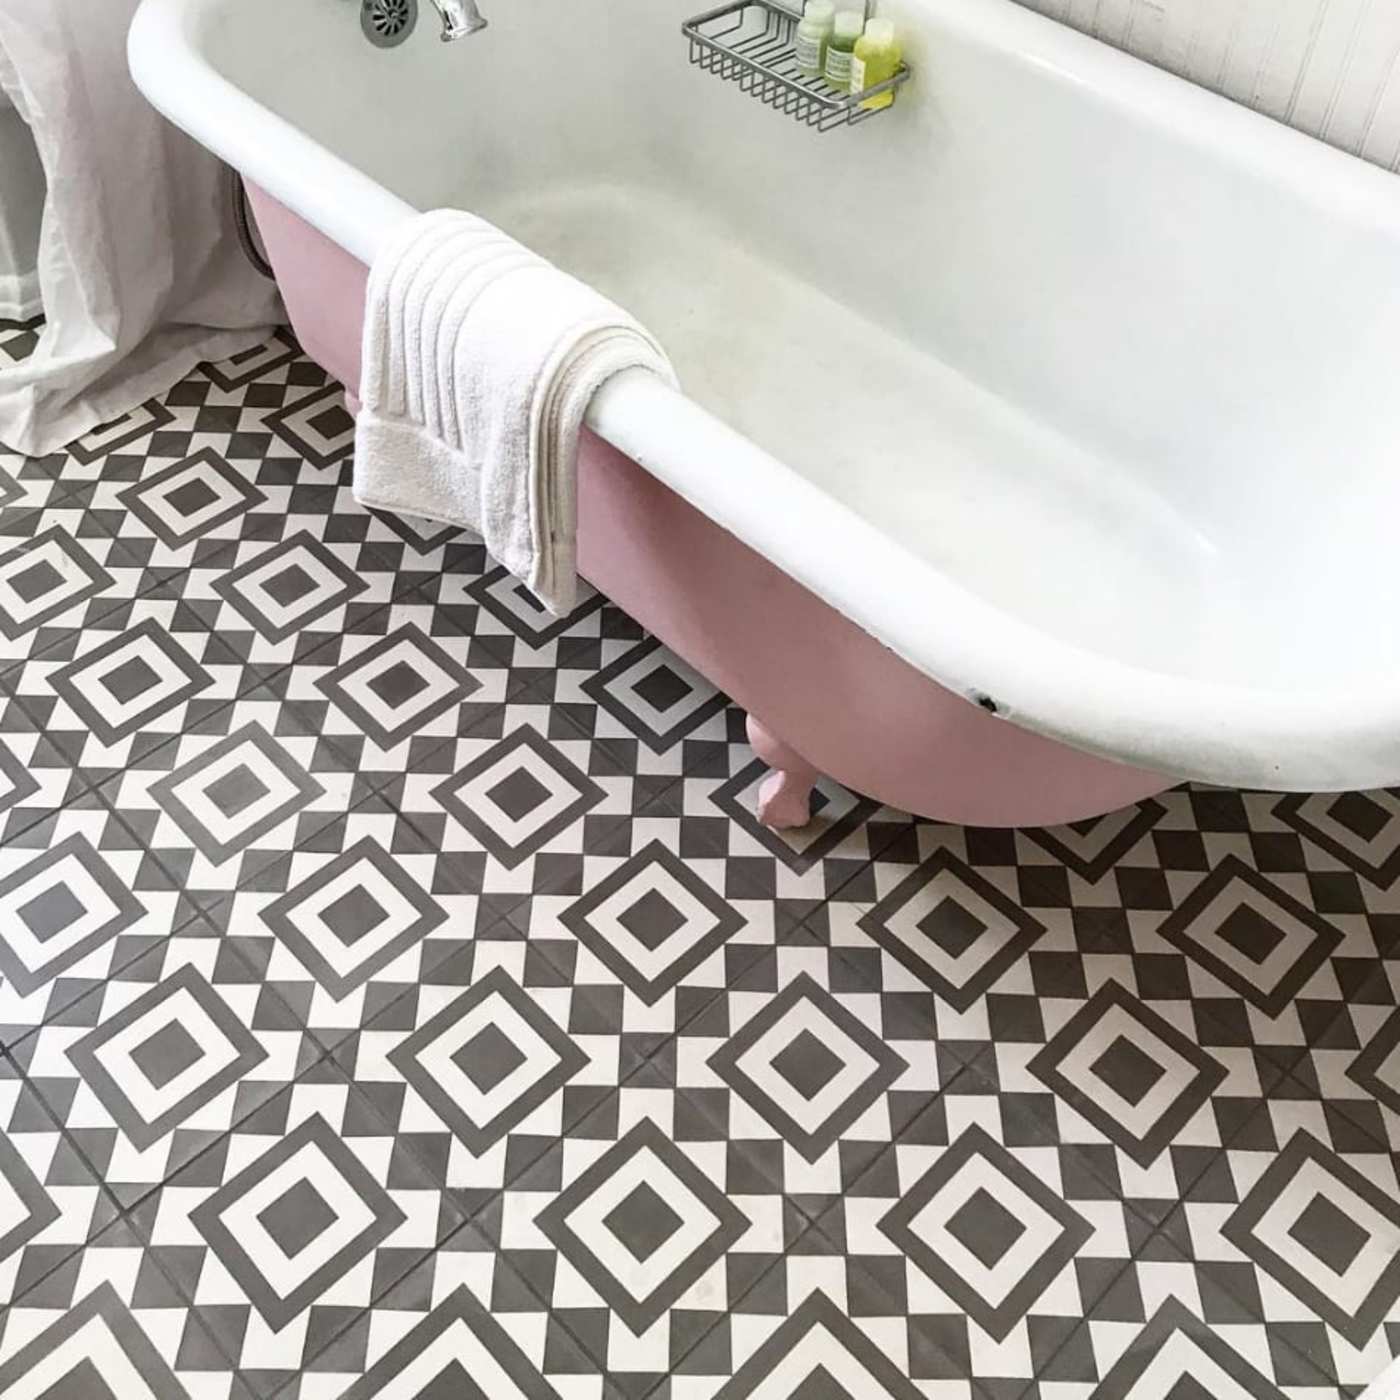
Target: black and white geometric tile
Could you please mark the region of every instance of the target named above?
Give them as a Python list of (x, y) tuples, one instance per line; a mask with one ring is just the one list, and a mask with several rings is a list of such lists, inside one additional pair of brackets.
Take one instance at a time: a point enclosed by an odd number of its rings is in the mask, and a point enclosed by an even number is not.
[(7, 1064), (0, 1085), (0, 1254), (0, 1305), (7, 1305), (28, 1294), (58, 1267), (74, 1267), (84, 1248), (115, 1220), (116, 1209), (104, 1194), (97, 1176), (35, 1089)]
[[(561, 1134), (571, 1113), (570, 1085), (608, 1082), (605, 1072), (594, 1066), (587, 1049), (556, 1019), (570, 1004), (566, 994), (545, 998), (529, 993), (499, 965), (463, 990), (430, 988), (370, 1025), (355, 1045), (355, 1078), (391, 1085), (401, 1096), (401, 1129), (412, 1132), (419, 1148), (445, 1164), (447, 1184), (474, 1192), (505, 1184), (516, 1139), (547, 1138)], [(398, 1022), (409, 1026), (408, 1034), (395, 1033)]]
[(1174, 1142), (1228, 1076), (1227, 1066), (1114, 980), (1108, 983), (1076, 1013), (1029, 1064), (1030, 1072), (1057, 1095), (1060, 1100), (1097, 1127), (1140, 1166), (1149, 1167)]
[[(81, 1397), (85, 1400), (103, 1400), (130, 1397), (134, 1400), (186, 1400), (191, 1393), (171, 1365), (180, 1366), (181, 1357), (165, 1355), (152, 1338), (160, 1334), (142, 1323), (142, 1310), (127, 1305), (111, 1281), (104, 1280), (88, 1291), (0, 1364), (0, 1388), (7, 1394)], [(12, 1315), (12, 1322), (24, 1316), (25, 1310)]]
[(1320, 794), (1287, 797), (1277, 805), (1276, 814), (1306, 838), (1382, 888), (1389, 888), (1400, 873), (1400, 796), (1393, 790), (1379, 790), (1366, 793)]
[(212, 449), (206, 448), (186, 459), (143, 479), (119, 493), (117, 500), (140, 519), (167, 546), (176, 550), (201, 538), (238, 538), (238, 522), (244, 514), (267, 501), (266, 494), (250, 483)]
[(684, 739), (695, 737), (724, 712), (726, 701), (711, 685), (652, 638), (632, 646), (587, 680), (582, 688), (614, 722), (611, 732), (637, 737), (656, 754), (663, 754)]
[(10, 1056), (47, 1102), (61, 1112), (65, 1126), (117, 1200), (130, 1207), (276, 1094), (320, 1054), (290, 1005), (262, 985), (212, 927), (199, 920), (149, 950), (11, 1047)]
[(1225, 1238), (1356, 1347), (1363, 1347), (1400, 1298), (1400, 1201), (1309, 1133), (1298, 1131), (1221, 1228)]
[(22, 321), (8, 318), (0, 318), (0, 354), (12, 362), (22, 362), (30, 357), (37, 346), (39, 335), (44, 324), (44, 316), (40, 314)]
[(428, 795), (502, 867), (510, 871), (541, 852), (606, 799), (606, 791), (575, 763), (564, 749), (544, 738), (531, 726), (524, 723), (503, 738), (484, 747)]
[(930, 989), (959, 1010), (966, 1010), (1030, 949), (1045, 931), (1043, 923), (1019, 907), (987, 880), (945, 849), (938, 851), (860, 918), (860, 927)]
[(728, 1086), (743, 1104), (809, 1163), (815, 1163), (871, 1110), (883, 1103), (883, 1094), (910, 1071), (909, 1061), (867, 1027), (849, 1006), (818, 984), (809, 974), (802, 973), (744, 1022), (707, 1061), (710, 1069)]
[(98, 425), (66, 448), (69, 454), (80, 466), (89, 466), (155, 435), (175, 423), (175, 415), (163, 401), (153, 399), (112, 421)]
[[(569, 618), (553, 619), (463, 531), (364, 512), (350, 493), (352, 424), (340, 391), (282, 335), (41, 460), (0, 459), (0, 1393), (57, 1397), (507, 1397), (528, 1400), (1352, 1400), (1400, 1351), (1400, 794), (1268, 795), (1186, 786), (1099, 820), (1043, 832), (958, 829), (910, 819), (824, 781), (806, 829), (775, 834), (755, 817), (761, 766), (737, 708), (663, 644), (587, 588)], [(0, 327), (0, 353), (21, 354), (38, 327)]]
[(284, 1087), (138, 1203), (131, 1214), (150, 1262), (172, 1274), (171, 1308), (182, 1326), (200, 1323), (213, 1334), (229, 1375), (237, 1368), (252, 1391), (270, 1393), (305, 1367), (352, 1321), (426, 1260), (464, 1224), (464, 1217), (410, 1155), (396, 1147), (394, 1132), (370, 1100), (326, 1067)]
[(0, 848), (0, 979), (0, 1036), (8, 1047), (34, 1027), (62, 1013), (90, 989), (104, 982), (197, 917), (196, 909), (115, 815), (89, 796), (65, 807)]
[(606, 1303), (629, 1332), (640, 1338), (690, 1292), (705, 1293), (707, 1277), (755, 1226), (749, 1216), (713, 1182), (653, 1120), (643, 1120), (576, 1178), (535, 1219), (535, 1227), (559, 1250), (559, 1257)]
[(1162, 922), (1161, 935), (1265, 1013), (1274, 1017), (1281, 1013), (1322, 967), (1343, 939), (1327, 919), (1236, 858), (1227, 858)]
[(327, 385), (282, 406), (264, 419), (269, 429), (299, 457), (316, 467), (330, 467), (345, 459), (352, 452), (354, 422), (347, 410), (339, 387)]
[(216, 581), (213, 589), (233, 611), (268, 643), (281, 643), (317, 624), (333, 627), (343, 616), (344, 607), (367, 591), (367, 584), (338, 555), (310, 533), (302, 531), (270, 549), (258, 552)]
[(510, 1400), (555, 1400), (559, 1393), (496, 1318), (464, 1285), (460, 1285), (385, 1353), (345, 1394), (345, 1400), (394, 1400), (394, 1396), (409, 1400), (426, 1395), (489, 1396)]

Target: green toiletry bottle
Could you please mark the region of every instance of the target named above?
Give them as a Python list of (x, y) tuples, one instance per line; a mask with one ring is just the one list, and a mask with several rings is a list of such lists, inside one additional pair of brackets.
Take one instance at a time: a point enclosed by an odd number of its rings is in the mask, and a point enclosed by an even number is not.
[(818, 77), (823, 74), (828, 44), (833, 29), (835, 14), (834, 0), (807, 0), (803, 17), (796, 29), (794, 49), (797, 66), (804, 75)]
[(827, 48), (824, 70), (824, 78), (829, 85), (846, 93), (850, 92), (851, 67), (854, 49), (864, 27), (863, 11), (857, 10), (840, 10), (835, 15), (833, 29)]
[[(864, 32), (855, 44), (850, 71), (850, 91), (857, 94), (892, 78), (900, 67), (901, 53), (893, 21), (876, 18), (866, 24)], [(890, 106), (894, 99), (894, 90), (890, 89), (860, 103), (862, 110), (877, 110)]]

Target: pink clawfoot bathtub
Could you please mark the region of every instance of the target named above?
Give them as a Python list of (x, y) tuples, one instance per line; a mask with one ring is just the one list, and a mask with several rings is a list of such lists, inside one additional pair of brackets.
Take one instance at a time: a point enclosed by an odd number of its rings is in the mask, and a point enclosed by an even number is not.
[[(592, 433), (584, 433), (579, 465), (579, 564), (583, 576), (750, 712), (747, 732), (757, 754), (774, 769), (760, 794), (759, 819), (778, 829), (806, 825), (812, 788), (821, 772), (894, 808), (975, 825), (1048, 825), (1103, 813), (1170, 786), (1170, 780), (1096, 758), (1007, 725), (923, 676)], [(295, 329), (307, 352), (346, 385), (358, 385), (367, 268), (254, 185), (252, 204)]]
[(165, 115), (242, 171), (302, 345), (353, 392), (358, 383), (365, 273), (392, 229), (418, 209), (453, 205), (475, 211), (630, 309), (668, 347), (682, 390), (635, 371), (610, 380), (590, 407), (579, 463), (580, 572), (749, 712), (754, 749), (774, 768), (760, 795), (761, 819), (778, 828), (806, 820), (817, 773), (905, 811), (975, 825), (1045, 825), (1092, 817), (1186, 779), (1317, 792), (1400, 782), (1400, 571), (1393, 568), (1400, 402), (1391, 382), (1400, 318), (1400, 180), (1004, 0), (899, 0), (912, 79), (881, 119), (819, 136), (691, 69), (680, 29), (695, 0), (610, 0), (608, 64), (579, 61), (598, 47), (597, 13), (576, 0), (512, 0), (479, 36), (445, 46), (420, 33), (389, 52), (369, 46), (342, 0), (142, 0), (129, 45), (134, 78)]

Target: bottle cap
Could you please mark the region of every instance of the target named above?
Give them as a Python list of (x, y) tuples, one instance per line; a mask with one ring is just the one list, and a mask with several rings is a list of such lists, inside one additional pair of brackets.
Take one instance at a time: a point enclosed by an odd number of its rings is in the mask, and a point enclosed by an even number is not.
[(887, 46), (893, 43), (895, 38), (895, 24), (891, 19), (873, 18), (865, 25), (865, 36), (878, 46)]
[(804, 17), (823, 25), (832, 22), (835, 14), (834, 0), (807, 0), (804, 12)]
[(856, 38), (860, 36), (865, 25), (864, 16), (860, 10), (841, 10), (836, 13), (834, 23), (834, 31), (836, 36), (844, 38)]

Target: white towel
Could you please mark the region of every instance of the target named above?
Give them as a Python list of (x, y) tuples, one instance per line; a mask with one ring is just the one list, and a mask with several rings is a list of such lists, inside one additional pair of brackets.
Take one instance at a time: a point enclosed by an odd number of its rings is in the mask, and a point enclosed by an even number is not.
[(594, 393), (612, 375), (627, 368), (645, 367), (674, 383), (674, 371), (659, 344), (623, 310), (474, 215), (442, 210), (410, 219), (376, 258), (368, 283), (353, 493), (365, 506), (469, 528), (482, 536), (488, 551), (531, 589), (544, 607), (558, 616), (572, 610), (576, 594), (576, 452), (583, 416)]

